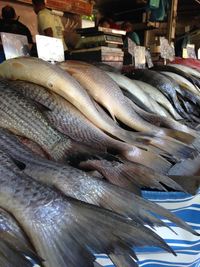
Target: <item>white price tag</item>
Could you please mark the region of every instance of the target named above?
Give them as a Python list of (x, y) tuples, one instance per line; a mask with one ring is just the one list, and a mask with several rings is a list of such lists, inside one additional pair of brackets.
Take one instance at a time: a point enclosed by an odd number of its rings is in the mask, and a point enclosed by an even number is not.
[(64, 49), (62, 40), (57, 38), (49, 37), (41, 35), (36, 35), (36, 43), (37, 47), (38, 57), (46, 61), (55, 62), (60, 62), (64, 61)]
[(146, 60), (146, 48), (142, 46), (136, 46), (135, 49), (134, 57), (135, 59), (135, 67), (138, 68), (145, 68)]
[(9, 33), (1, 32), (1, 38), (4, 51), (6, 59), (17, 58), (15, 57), (25, 56), (29, 56), (29, 48), (28, 43), (27, 36), (15, 34)]
[(186, 48), (187, 50), (187, 54), (188, 58), (191, 58), (196, 59), (197, 57), (196, 56), (195, 49), (195, 45), (193, 44), (188, 44)]

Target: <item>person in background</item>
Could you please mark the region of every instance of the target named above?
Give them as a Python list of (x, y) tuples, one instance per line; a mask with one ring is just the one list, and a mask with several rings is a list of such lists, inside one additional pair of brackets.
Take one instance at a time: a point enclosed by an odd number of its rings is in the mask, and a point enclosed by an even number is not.
[(27, 26), (26, 26), (22, 23), (18, 21), (19, 17), (16, 16), (16, 14), (15, 10), (12, 6), (6, 5), (6, 6), (2, 8), (2, 18), (0, 21), (0, 32), (5, 32), (10, 33), (23, 35), (27, 36), (28, 42), (31, 48), (33, 41), (31, 33)]
[(68, 51), (66, 44), (64, 40), (64, 27), (61, 20), (61, 17), (53, 14), (50, 10), (46, 8), (44, 0), (32, 0), (33, 7), (36, 14), (37, 14), (38, 24), (38, 30), (39, 34), (51, 37), (53, 37), (62, 39), (64, 49), (65, 53), (65, 57), (67, 58), (67, 53), (68, 55), (67, 49)]
[(121, 29), (125, 31), (126, 31), (126, 35), (124, 41), (124, 46), (125, 48), (128, 47), (128, 38), (130, 38), (134, 43), (135, 41), (136, 45), (140, 45), (140, 40), (138, 35), (135, 31), (134, 33), (134, 29), (133, 24), (128, 21), (127, 21), (123, 23), (122, 22)]
[(110, 19), (105, 17), (103, 17), (99, 20), (98, 25), (98, 26), (106, 28), (111, 28), (110, 21)]

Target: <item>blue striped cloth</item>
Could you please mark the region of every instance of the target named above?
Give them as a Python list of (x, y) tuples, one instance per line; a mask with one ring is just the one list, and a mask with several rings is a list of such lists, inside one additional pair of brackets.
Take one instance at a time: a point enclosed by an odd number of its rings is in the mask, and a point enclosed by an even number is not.
[[(173, 248), (177, 255), (176, 257), (159, 249), (155, 248), (148, 247), (136, 250), (139, 260), (139, 266), (142, 267), (200, 267), (200, 237), (193, 235), (182, 229), (178, 227), (174, 224), (166, 220), (164, 220), (177, 234), (177, 235), (165, 227), (157, 228), (156, 232)], [(188, 194), (173, 192), (157, 192), (143, 191), (143, 197), (152, 201), (154, 201), (160, 205), (170, 210), (185, 221), (191, 226), (200, 234), (200, 189), (194, 197)], [(106, 255), (97, 255), (97, 262), (101, 265), (107, 267), (115, 267), (111, 262)]]

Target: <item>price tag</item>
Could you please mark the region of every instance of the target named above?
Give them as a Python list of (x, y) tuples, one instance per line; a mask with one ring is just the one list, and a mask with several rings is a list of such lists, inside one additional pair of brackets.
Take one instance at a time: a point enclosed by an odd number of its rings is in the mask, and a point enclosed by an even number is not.
[(184, 59), (188, 58), (188, 56), (187, 49), (185, 48), (183, 48), (182, 52), (182, 56)]
[(200, 61), (200, 47), (198, 50), (198, 58)]
[(147, 64), (148, 68), (152, 68), (154, 65), (152, 61), (152, 59), (150, 51), (146, 49), (145, 53), (146, 59)]
[(38, 57), (46, 61), (55, 62), (60, 62), (64, 61), (64, 49), (62, 40), (57, 38), (49, 37), (41, 35), (36, 35), (36, 43), (37, 47)]
[(9, 33), (1, 32), (1, 38), (4, 51), (4, 52), (6, 59), (9, 59), (18, 57), (23, 56), (29, 56), (29, 48), (28, 43), (27, 36), (15, 34)]
[(195, 45), (193, 44), (188, 44), (186, 48), (187, 50), (187, 54), (188, 58), (191, 58), (196, 59), (197, 57), (196, 56), (195, 49)]
[(171, 61), (173, 61), (175, 56), (175, 50), (173, 44), (170, 45), (167, 39), (163, 37), (160, 37), (160, 49), (162, 59), (163, 57), (165, 61), (165, 63), (167, 59)]
[(136, 43), (129, 38), (128, 39), (128, 53), (132, 55), (132, 65), (133, 63), (133, 59), (135, 55), (135, 48), (137, 47)]
[(146, 60), (146, 48), (142, 46), (136, 46), (135, 49), (134, 54), (135, 64), (135, 68), (145, 68)]

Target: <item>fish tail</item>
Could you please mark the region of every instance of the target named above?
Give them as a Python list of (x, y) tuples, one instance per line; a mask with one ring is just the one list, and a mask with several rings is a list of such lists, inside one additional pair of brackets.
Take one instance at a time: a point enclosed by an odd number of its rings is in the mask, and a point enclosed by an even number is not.
[(42, 259), (38, 256), (19, 238), (17, 238), (13, 235), (7, 232), (1, 232), (0, 235), (0, 266), (11, 266), (15, 267), (19, 266), (28, 267), (34, 266), (33, 265), (24, 255), (28, 256), (31, 259), (37, 264), (42, 264)]
[(164, 131), (166, 134), (168, 136), (180, 141), (186, 144), (191, 144), (195, 139), (195, 137), (194, 136), (190, 134), (185, 132), (172, 129), (164, 129)]
[(138, 267), (138, 264), (136, 262), (138, 259), (136, 255), (133, 251), (134, 250), (129, 249), (128, 247), (124, 248), (124, 247), (117, 245), (119, 246), (115, 247), (113, 252), (109, 254), (109, 257), (116, 267)]
[(111, 183), (127, 190), (139, 195), (141, 194), (140, 188), (138, 186), (134, 181), (134, 180), (131, 181), (130, 179), (120, 172), (119, 166), (113, 166), (111, 162), (104, 160), (88, 160), (84, 162), (81, 162), (79, 165), (80, 167), (85, 169), (96, 170), (99, 172)]
[(169, 140), (160, 138), (152, 138), (151, 141), (151, 145), (157, 147), (166, 152), (173, 158), (177, 159), (178, 160), (191, 158), (192, 159), (196, 157), (197, 155), (197, 151), (194, 147), (183, 143), (174, 139)]
[(54, 267), (61, 267), (66, 266), (66, 261), (70, 267), (92, 267), (95, 259), (91, 252), (96, 253), (104, 253), (108, 254), (113, 253), (113, 250), (119, 243), (129, 248), (147, 245), (159, 247), (175, 255), (174, 251), (166, 244), (164, 240), (151, 230), (144, 226), (137, 223), (133, 223), (125, 217), (104, 209), (69, 198), (59, 197), (56, 201), (50, 202), (46, 208), (48, 211), (48, 218), (42, 214), (45, 214), (39, 209), (31, 213), (30, 219), (32, 223), (29, 231), (29, 235), (34, 244), (37, 244), (37, 248), (41, 256), (45, 261), (43, 266)]
[[(159, 153), (153, 153), (153, 151), (149, 151), (142, 149), (141, 149), (137, 147), (127, 145), (129, 144), (124, 144), (123, 149), (123, 151), (121, 151), (121, 156), (125, 157), (129, 161), (137, 163), (142, 164), (147, 167), (151, 168), (156, 171), (160, 173), (167, 173), (170, 168), (171, 168), (171, 163), (164, 158), (159, 155), (157, 154)], [(149, 149), (147, 145), (145, 149)]]

